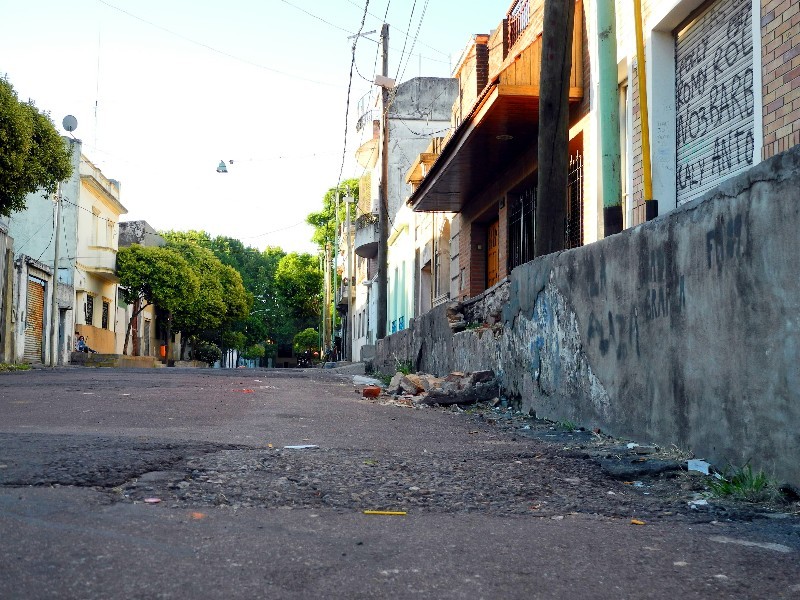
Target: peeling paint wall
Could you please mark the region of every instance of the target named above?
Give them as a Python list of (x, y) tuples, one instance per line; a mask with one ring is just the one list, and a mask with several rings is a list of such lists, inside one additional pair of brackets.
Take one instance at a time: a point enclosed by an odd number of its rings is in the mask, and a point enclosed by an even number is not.
[[(501, 324), (451, 333), (445, 307), (439, 307), (415, 320), (409, 330), (378, 343), (377, 370), (391, 370), (387, 357), (410, 358), (418, 370), (439, 373), (493, 368), (503, 383), (502, 393), (542, 417), (570, 420), (642, 441), (676, 445), (723, 466), (750, 463), (797, 485), (800, 480), (800, 280), (800, 146), (723, 183), (710, 193), (655, 220), (588, 246), (543, 257), (513, 270), (508, 284), (497, 289), (498, 296), (504, 293)], [(481, 297), (461, 310), (472, 322), (483, 305), (489, 325), (497, 307)]]

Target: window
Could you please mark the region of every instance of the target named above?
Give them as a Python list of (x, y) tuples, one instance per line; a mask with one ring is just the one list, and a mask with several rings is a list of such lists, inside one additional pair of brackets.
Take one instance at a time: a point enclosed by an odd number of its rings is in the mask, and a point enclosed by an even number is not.
[(102, 224), (99, 212), (96, 208), (92, 208), (93, 222), (93, 245), (97, 246), (101, 244), (101, 240)]
[(93, 325), (94, 303), (94, 297), (89, 294), (86, 295), (85, 312), (85, 323), (88, 325)]
[(102, 303), (102, 315), (101, 326), (104, 330), (109, 328), (109, 302), (104, 300)]

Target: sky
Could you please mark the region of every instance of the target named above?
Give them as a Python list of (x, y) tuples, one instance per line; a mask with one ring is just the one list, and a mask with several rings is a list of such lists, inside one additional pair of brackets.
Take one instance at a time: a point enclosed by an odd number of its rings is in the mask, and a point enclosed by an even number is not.
[[(71, 113), (79, 123), (73, 135), (83, 141), (83, 153), (110, 178), (121, 182), (121, 201), (128, 211), (121, 220), (145, 220), (158, 230), (199, 230), (240, 239), (245, 245), (261, 249), (275, 245), (289, 252), (316, 252), (305, 217), (321, 209), (323, 194), (340, 180), (361, 175), (353, 154), (363, 140), (355, 129), (358, 99), (371, 91), (374, 74), (381, 71), (378, 38), (383, 19), (389, 24), (389, 75), (401, 82), (417, 76), (447, 77), (472, 34), (488, 32), (500, 23), (509, 5), (508, 0), (460, 3), (438, 0), (370, 0), (362, 32), (378, 31), (357, 39), (353, 75), (350, 81), (353, 34), (359, 31), (366, 4), (360, 0), (215, 0), (0, 0), (0, 76), (6, 75), (22, 100), (32, 99), (40, 110), (47, 111), (61, 134), (63, 117)], [(215, 172), (220, 160), (227, 162), (227, 174)]]

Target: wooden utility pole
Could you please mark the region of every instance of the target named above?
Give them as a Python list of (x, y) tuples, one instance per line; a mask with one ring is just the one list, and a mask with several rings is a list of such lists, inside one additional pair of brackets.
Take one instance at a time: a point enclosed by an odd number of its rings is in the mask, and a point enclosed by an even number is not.
[(572, 51), (572, 42), (575, 5), (574, 1), (554, 0), (545, 0), (543, 23), (542, 52), (540, 79), (539, 128), (538, 137), (538, 173), (534, 247), (535, 257), (564, 249), (568, 173), (569, 97)]
[[(388, 284), (388, 237), (389, 229), (388, 206), (388, 116), (389, 92), (385, 84), (382, 88), (382, 95), (381, 110), (382, 114), (381, 137), (382, 142), (381, 157), (381, 177), (379, 199), (379, 235), (377, 277), (377, 313), (376, 338), (381, 339), (386, 336)], [(387, 79), (389, 74), (388, 57), (389, 29), (388, 24), (384, 23), (381, 30), (382, 50), (382, 76)]]
[(327, 352), (331, 346), (331, 321), (329, 317), (329, 313), (331, 305), (331, 294), (330, 290), (331, 280), (331, 247), (329, 242), (325, 244), (324, 271), (323, 328), (323, 353)]

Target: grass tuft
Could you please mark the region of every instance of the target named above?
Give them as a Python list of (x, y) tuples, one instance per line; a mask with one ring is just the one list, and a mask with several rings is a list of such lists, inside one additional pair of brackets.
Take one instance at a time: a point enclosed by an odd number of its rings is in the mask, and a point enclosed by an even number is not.
[(26, 371), (30, 369), (30, 365), (26, 364), (20, 364), (0, 363), (0, 372)]
[(734, 468), (726, 470), (721, 479), (713, 479), (709, 484), (712, 494), (717, 497), (728, 497), (755, 503), (775, 500), (782, 497), (776, 482), (761, 470), (754, 472), (750, 465), (746, 464), (743, 468)]

